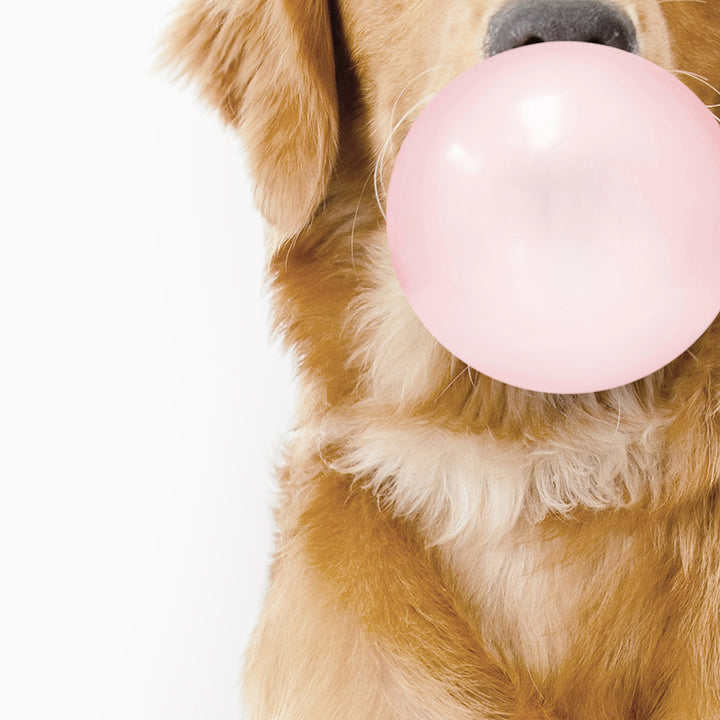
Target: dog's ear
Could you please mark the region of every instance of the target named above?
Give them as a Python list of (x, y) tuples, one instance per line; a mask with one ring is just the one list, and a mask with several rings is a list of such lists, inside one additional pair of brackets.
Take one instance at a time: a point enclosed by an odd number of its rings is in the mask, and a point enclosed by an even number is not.
[(183, 6), (167, 34), (163, 53), (165, 62), (198, 83), (202, 96), (219, 110), (224, 120), (240, 132), (248, 154), (250, 167), (255, 183), (255, 197), (258, 207), (281, 239), (295, 235), (309, 222), (325, 194), (337, 149), (338, 107), (332, 39), (328, 0), (192, 0)]

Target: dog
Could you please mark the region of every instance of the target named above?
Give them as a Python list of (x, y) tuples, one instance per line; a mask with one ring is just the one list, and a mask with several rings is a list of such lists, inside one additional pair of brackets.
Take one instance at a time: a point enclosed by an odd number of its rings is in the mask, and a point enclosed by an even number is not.
[(296, 361), (301, 390), (296, 422), (278, 469), (277, 545), (265, 605), (246, 657), (242, 696), (250, 720), (707, 720), (720, 717), (720, 320), (716, 320), (688, 351), (650, 376), (604, 392), (557, 396), (504, 385), (468, 367), (436, 342), (410, 309), (391, 266), (382, 209), (395, 155), (423, 104), (458, 74), (493, 54), (533, 42), (573, 40), (608, 44), (638, 54), (676, 74), (712, 109), (720, 104), (720, 1), (714, 0), (193, 0), (181, 7), (167, 35), (166, 56), (242, 136), (267, 230), (268, 275), (272, 294), (272, 322)]

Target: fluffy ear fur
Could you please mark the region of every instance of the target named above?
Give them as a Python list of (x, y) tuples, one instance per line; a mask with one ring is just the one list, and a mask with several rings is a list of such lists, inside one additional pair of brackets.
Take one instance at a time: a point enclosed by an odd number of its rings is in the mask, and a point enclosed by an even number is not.
[(179, 15), (167, 34), (164, 51), (165, 61), (198, 83), (202, 96), (219, 110), (225, 121), (239, 130), (248, 152), (250, 167), (256, 184), (255, 199), (266, 220), (274, 227), (279, 240), (295, 235), (307, 224), (325, 195), (337, 148), (338, 106), (328, 0), (192, 0), (181, 7)]

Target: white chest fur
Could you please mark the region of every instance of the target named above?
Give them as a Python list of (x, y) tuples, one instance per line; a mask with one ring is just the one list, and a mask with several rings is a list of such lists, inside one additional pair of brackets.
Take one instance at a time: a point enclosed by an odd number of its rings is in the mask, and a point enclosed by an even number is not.
[(552, 439), (528, 448), (499, 443), (489, 434), (477, 435), (452, 433), (418, 421), (389, 425), (351, 417), (335, 418), (326, 424), (325, 439), (339, 441), (346, 452), (332, 465), (339, 471), (353, 475), (389, 503), (397, 515), (415, 518), (429, 545), (437, 549), (460, 595), (464, 598), (484, 637), (503, 653), (516, 654), (541, 677), (565, 653), (585, 587), (593, 568), (556, 562), (557, 553), (552, 541), (542, 540), (532, 530), (547, 514), (566, 515), (580, 507), (592, 510), (627, 507), (661, 490), (662, 477), (659, 471), (661, 421), (633, 408), (618, 422), (604, 421), (567, 423)]

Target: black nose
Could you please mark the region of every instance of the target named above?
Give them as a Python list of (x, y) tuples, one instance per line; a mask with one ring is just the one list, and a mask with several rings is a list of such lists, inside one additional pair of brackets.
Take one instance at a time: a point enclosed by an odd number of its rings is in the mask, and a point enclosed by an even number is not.
[(519, 0), (504, 7), (491, 18), (488, 29), (485, 50), (488, 57), (507, 50), (539, 42), (560, 41), (577, 41), (603, 44), (631, 52), (637, 52), (637, 37), (634, 25), (625, 12), (598, 0)]

